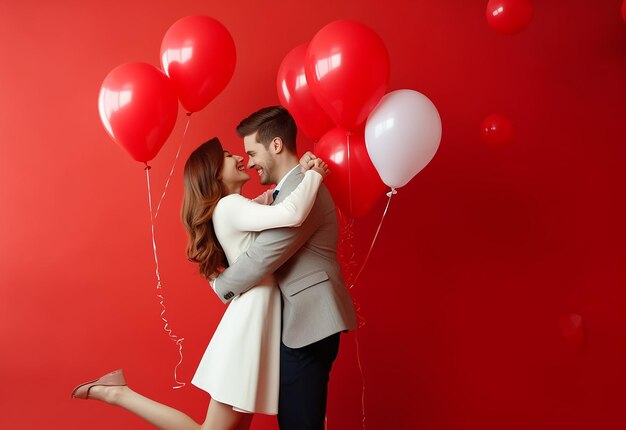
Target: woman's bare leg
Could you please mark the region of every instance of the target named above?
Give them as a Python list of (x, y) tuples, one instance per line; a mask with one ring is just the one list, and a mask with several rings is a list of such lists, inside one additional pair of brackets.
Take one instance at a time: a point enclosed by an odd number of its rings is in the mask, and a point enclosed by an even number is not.
[(89, 392), (89, 398), (103, 401), (123, 408), (133, 413), (142, 418), (161, 430), (200, 430), (201, 426), (185, 414), (171, 407), (158, 403), (135, 392), (127, 386), (93, 386)]
[[(233, 410), (232, 406), (222, 403), (212, 399), (208, 409), (206, 419), (201, 428), (203, 430), (238, 430), (241, 428), (245, 430), (248, 428), (252, 418), (252, 414), (241, 413)], [(240, 427), (244, 422), (248, 422), (248, 427)]]
[(134, 391), (127, 386), (93, 386), (89, 393), (89, 398), (103, 401), (110, 404), (118, 406), (142, 418), (161, 430), (249, 430), (254, 414), (241, 413), (233, 410), (232, 406), (224, 404), (212, 399), (209, 406), (205, 422), (201, 426), (185, 414), (175, 409), (152, 400)]

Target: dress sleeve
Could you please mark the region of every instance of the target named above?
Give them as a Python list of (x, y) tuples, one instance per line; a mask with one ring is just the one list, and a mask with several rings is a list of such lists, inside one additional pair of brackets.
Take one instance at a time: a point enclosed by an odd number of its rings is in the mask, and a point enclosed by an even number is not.
[(312, 207), (323, 178), (319, 173), (313, 170), (308, 170), (300, 183), (283, 201), (272, 206), (259, 204), (242, 197), (230, 198), (227, 211), (230, 224), (236, 229), (242, 231), (260, 231), (268, 229), (283, 227), (294, 227), (299, 226), (304, 222)]

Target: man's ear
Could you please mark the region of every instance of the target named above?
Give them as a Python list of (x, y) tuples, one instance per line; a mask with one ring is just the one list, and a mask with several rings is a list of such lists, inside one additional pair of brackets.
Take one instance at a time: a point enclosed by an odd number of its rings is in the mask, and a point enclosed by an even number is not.
[(284, 148), (284, 145), (281, 137), (276, 137), (271, 141), (270, 145), (270, 149), (274, 154), (278, 154), (282, 152)]

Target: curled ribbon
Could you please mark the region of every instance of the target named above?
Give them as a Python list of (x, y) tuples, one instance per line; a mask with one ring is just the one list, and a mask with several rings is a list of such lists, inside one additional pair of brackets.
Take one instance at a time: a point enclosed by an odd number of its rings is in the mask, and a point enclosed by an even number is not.
[[(369, 258), (385, 218), (393, 195), (397, 194), (397, 190), (393, 187), (387, 194), (388, 200), (380, 221), (365, 258), (355, 277), (352, 270), (356, 265), (355, 260), (355, 253), (353, 244), (354, 234), (354, 219), (346, 217), (340, 210), (339, 212), (342, 223), (342, 228), (340, 238), (340, 249), (342, 252), (341, 258), (345, 269), (345, 274), (349, 284), (349, 290), (353, 289)], [(365, 379), (361, 358), (357, 332), (355, 332), (354, 337), (356, 348), (356, 353), (357, 361), (362, 380), (362, 394), (361, 398), (362, 414), (362, 428), (365, 429), (366, 418), (365, 399), (366, 388)], [(353, 297), (353, 301), (358, 322), (358, 328), (362, 328), (366, 325), (366, 321), (361, 312), (361, 307), (358, 301)], [(347, 135), (348, 149), (348, 159), (350, 154), (349, 143), (349, 135)], [(349, 249), (346, 256), (346, 245)], [(348, 199), (352, 202), (351, 194)], [(349, 193), (351, 193), (351, 188), (349, 185)], [(350, 181), (350, 169), (348, 175)]]
[(190, 122), (190, 114), (187, 114), (188, 118), (182, 138), (176, 154), (175, 159), (166, 182), (160, 199), (154, 214), (151, 194), (150, 177), (149, 170), (152, 168), (146, 164), (145, 168), (147, 184), (148, 199), (150, 214), (152, 242), (155, 265), (155, 271), (157, 283), (156, 285), (157, 293), (156, 295), (159, 300), (159, 304), (162, 309), (160, 313), (160, 317), (164, 324), (163, 329), (171, 340), (178, 346), (179, 360), (174, 369), (174, 380), (176, 384), (171, 388), (176, 389), (184, 387), (187, 384), (178, 380), (177, 370), (183, 361), (183, 344), (184, 338), (180, 338), (174, 334), (165, 315), (166, 311), (166, 307), (164, 303), (163, 287), (160, 275), (155, 234), (155, 222), (157, 217), (163, 200), (166, 194), (169, 183), (174, 171)]

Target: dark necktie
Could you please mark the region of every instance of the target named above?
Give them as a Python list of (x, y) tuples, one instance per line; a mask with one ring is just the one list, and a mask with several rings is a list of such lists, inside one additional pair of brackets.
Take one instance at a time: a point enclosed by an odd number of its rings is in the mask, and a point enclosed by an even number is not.
[(277, 195), (278, 195), (279, 191), (277, 188), (276, 190), (274, 190), (272, 195), (273, 197), (273, 201), (275, 200)]

